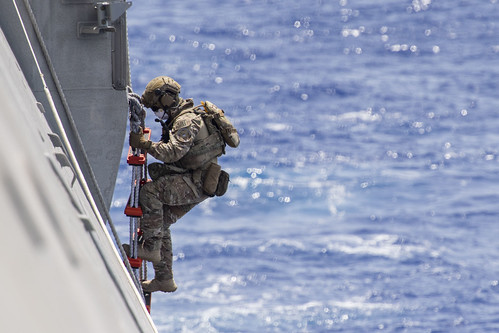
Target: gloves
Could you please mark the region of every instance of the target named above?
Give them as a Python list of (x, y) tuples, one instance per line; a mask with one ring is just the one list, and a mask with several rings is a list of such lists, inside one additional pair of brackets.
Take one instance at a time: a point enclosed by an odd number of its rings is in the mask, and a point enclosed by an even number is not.
[(130, 146), (134, 148), (142, 149), (146, 149), (146, 150), (150, 148), (152, 143), (151, 141), (145, 139), (142, 128), (140, 127), (139, 133), (130, 132), (129, 141)]

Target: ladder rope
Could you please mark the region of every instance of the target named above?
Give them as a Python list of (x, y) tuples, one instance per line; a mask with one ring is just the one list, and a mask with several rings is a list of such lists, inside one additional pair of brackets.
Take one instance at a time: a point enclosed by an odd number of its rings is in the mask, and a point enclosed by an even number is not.
[[(137, 259), (139, 241), (138, 243), (139, 236), (141, 211), (139, 203), (139, 197), (141, 181), (147, 179), (146, 164), (147, 166), (147, 154), (139, 149), (131, 149), (131, 153), (134, 158), (134, 162), (131, 161), (130, 157), (126, 160), (132, 167), (132, 174), (129, 205), (133, 208), (138, 208), (140, 212), (140, 216), (136, 215), (130, 216), (130, 258)], [(130, 130), (135, 133), (139, 133), (141, 129), (145, 127), (145, 119), (146, 113), (140, 101), (140, 96), (134, 93), (130, 87), (128, 87), (129, 114), (130, 124)], [(144, 277), (143, 271), (147, 271), (146, 261), (142, 261), (140, 266), (134, 266), (134, 272), (138, 280), (142, 280)]]

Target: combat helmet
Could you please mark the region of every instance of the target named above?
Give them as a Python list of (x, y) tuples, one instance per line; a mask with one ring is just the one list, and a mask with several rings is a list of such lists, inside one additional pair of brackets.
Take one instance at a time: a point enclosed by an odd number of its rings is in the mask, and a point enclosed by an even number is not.
[[(176, 81), (171, 78), (167, 76), (160, 76), (153, 79), (148, 83), (142, 96), (141, 100), (145, 107), (152, 108), (159, 108), (159, 106), (164, 106), (169, 107), (175, 106), (179, 100), (179, 95), (181, 87)], [(166, 104), (162, 105), (161, 98), (166, 95)]]

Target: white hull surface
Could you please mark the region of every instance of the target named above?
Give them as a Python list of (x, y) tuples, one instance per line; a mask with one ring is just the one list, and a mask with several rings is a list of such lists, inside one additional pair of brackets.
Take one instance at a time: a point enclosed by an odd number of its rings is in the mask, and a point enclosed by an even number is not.
[[(90, 25), (97, 17), (94, 2), (84, 0), (47, 0), (41, 1), (3, 0), (0, 15), (0, 141), (3, 156), (0, 160), (0, 202), (2, 234), (0, 249), (2, 260), (0, 318), (1, 332), (157, 332), (132, 279), (127, 272), (104, 223), (111, 199), (126, 131), (127, 110), (126, 87), (128, 80), (125, 14), (110, 21), (117, 29), (94, 34), (78, 33), (82, 24)], [(125, 6), (118, 0), (112, 8), (114, 14)]]

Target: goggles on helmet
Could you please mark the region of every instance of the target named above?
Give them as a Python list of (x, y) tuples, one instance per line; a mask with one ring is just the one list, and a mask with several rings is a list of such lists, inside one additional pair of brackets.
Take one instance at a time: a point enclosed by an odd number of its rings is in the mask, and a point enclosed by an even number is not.
[(155, 102), (151, 108), (154, 112), (155, 110), (163, 108), (163, 109), (168, 108), (175, 107), (178, 101), (178, 96), (175, 92), (167, 90), (156, 89), (154, 92), (156, 98)]

